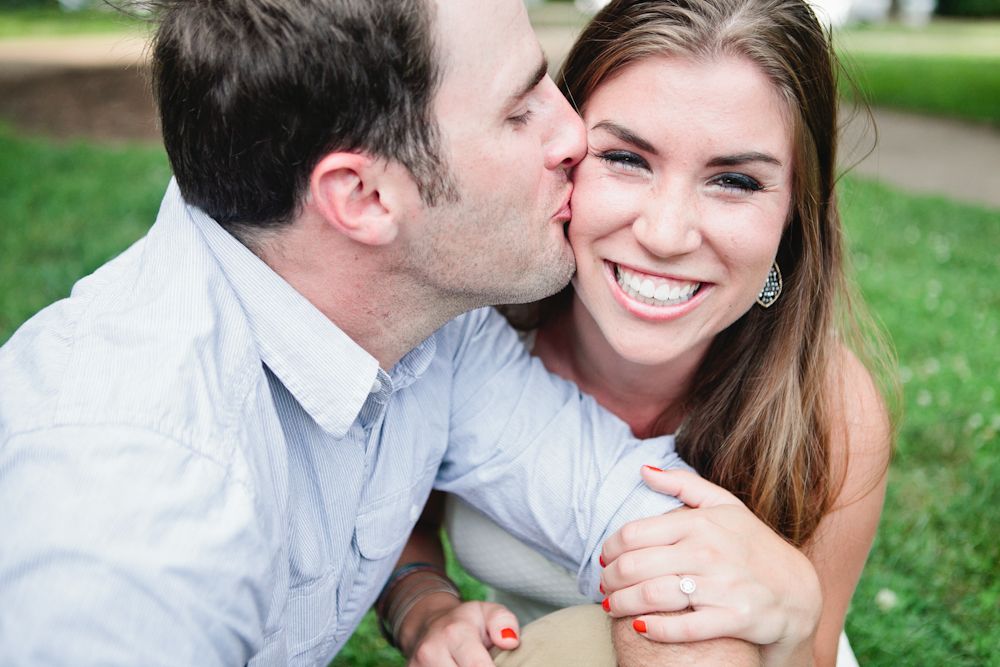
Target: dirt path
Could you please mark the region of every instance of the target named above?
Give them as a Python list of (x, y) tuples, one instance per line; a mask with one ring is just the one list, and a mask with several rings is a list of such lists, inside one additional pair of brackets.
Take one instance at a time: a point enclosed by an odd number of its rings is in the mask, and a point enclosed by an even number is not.
[[(911, 192), (943, 195), (953, 199), (1000, 209), (1000, 131), (994, 128), (944, 119), (937, 119), (885, 109), (874, 109), (878, 140), (875, 150), (854, 167), (854, 172)], [(872, 133), (863, 115), (858, 115), (847, 125), (842, 144), (842, 165), (851, 166), (872, 147)]]
[[(66, 38), (0, 40), (0, 118), (27, 132), (63, 138), (88, 137), (103, 140), (159, 140), (147, 83), (145, 42), (140, 34)], [(864, 115), (858, 115), (846, 129), (841, 162), (858, 173), (911, 192), (939, 195), (1000, 209), (1000, 133), (997, 129), (879, 109), (875, 113), (879, 141), (876, 150), (865, 157), (873, 142)], [(538, 22), (539, 39), (554, 65), (562, 61), (578, 30), (573, 26)]]
[(160, 141), (149, 88), (145, 38), (140, 34), (116, 34), (44, 39), (0, 39), (0, 118), (27, 133), (62, 138), (85, 137), (104, 141), (125, 140)]

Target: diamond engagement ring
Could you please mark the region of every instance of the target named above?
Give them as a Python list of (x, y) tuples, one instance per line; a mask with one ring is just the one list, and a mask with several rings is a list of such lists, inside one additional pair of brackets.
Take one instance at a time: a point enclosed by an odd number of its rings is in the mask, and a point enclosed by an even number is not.
[(679, 587), (682, 593), (688, 596), (689, 606), (693, 607), (693, 603), (690, 596), (696, 591), (697, 587), (696, 583), (690, 576), (682, 576), (679, 581)]

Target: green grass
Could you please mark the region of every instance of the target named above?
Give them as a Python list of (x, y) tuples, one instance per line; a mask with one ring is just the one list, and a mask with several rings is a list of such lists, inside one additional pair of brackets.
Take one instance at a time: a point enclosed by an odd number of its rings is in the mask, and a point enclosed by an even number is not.
[[(1000, 211), (963, 206), (939, 198), (903, 196), (884, 187), (848, 180), (842, 194), (852, 253), (864, 294), (891, 334), (899, 356), (905, 411), (891, 473), (887, 505), (876, 546), (855, 597), (847, 625), (863, 665), (963, 665), (968, 667), (1000, 664), (1000, 542), (996, 540), (995, 518), (1000, 501), (1000, 412), (1000, 290), (995, 279), (1000, 273)], [(883, 612), (875, 604), (875, 597), (882, 588), (896, 593), (898, 606)]]
[[(840, 32), (834, 37), (848, 73), (858, 84), (861, 91), (872, 105), (991, 124), (1000, 127), (1000, 21), (937, 21), (921, 29), (897, 25), (861, 27)], [(851, 91), (845, 86), (844, 95), (851, 97)]]
[(144, 28), (144, 24), (139, 20), (109, 9), (92, 9), (73, 12), (66, 12), (57, 7), (46, 7), (42, 8), (17, 8), (0, 10), (0, 38), (64, 36), (120, 32)]
[[(1000, 254), (1000, 212), (956, 204), (939, 198), (909, 196), (855, 179), (846, 179), (842, 192), (852, 257), (865, 295), (892, 335), (900, 360), (905, 409), (882, 528), (848, 617), (848, 633), (864, 666), (944, 665), (966, 667), (1000, 664), (1000, 549), (995, 520), (1000, 501), (1000, 323)], [(67, 294), (72, 283), (139, 237), (152, 221), (169, 174), (161, 149), (133, 146), (110, 148), (19, 139), (0, 127), (0, 285), (0, 342), (33, 311)], [(381, 639), (369, 618), (335, 662), (336, 667), (369, 667), (404, 664)], [(894, 592), (898, 604), (883, 611), (874, 601), (883, 588)], [(463, 579), (467, 591), (481, 597), (482, 587)]]
[(1000, 127), (1000, 56), (901, 55), (896, 54), (858, 53), (846, 56), (847, 67), (864, 96), (872, 106), (886, 107), (930, 115), (987, 123)]
[(122, 146), (117, 148), (97, 147), (81, 143), (58, 145), (46, 141), (15, 139), (9, 130), (0, 127), (0, 247), (4, 258), (0, 266), (0, 342), (6, 341), (16, 325), (45, 305), (65, 296), (74, 281), (90, 272), (142, 235), (152, 222), (169, 175), (166, 159), (162, 149), (152, 147)]

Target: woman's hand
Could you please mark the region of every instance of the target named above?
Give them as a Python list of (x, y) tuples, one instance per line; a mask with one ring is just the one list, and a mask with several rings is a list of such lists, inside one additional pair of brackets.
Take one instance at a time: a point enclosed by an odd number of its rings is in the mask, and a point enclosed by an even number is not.
[[(729, 492), (689, 472), (663, 471), (647, 467), (641, 472), (648, 486), (660, 492), (675, 496), (691, 508), (626, 524), (605, 543), (602, 555), (606, 566), (602, 574), (602, 587), (608, 597), (604, 607), (614, 616), (632, 616), (657, 612), (674, 612), (692, 608), (694, 612), (665, 616), (641, 616), (647, 638), (663, 642), (689, 642), (729, 636), (762, 645), (774, 645), (780, 655), (808, 655), (823, 605), (817, 573), (807, 557), (764, 524)], [(696, 588), (689, 595), (681, 590), (681, 578), (690, 579)]]
[[(452, 607), (435, 610), (421, 610), (418, 630), (412, 644), (408, 666), (413, 667), (493, 667), (494, 663), (488, 650), (495, 646), (504, 650), (512, 650), (519, 645), (517, 617), (504, 606), (488, 602), (465, 602)], [(415, 609), (414, 614), (420, 613)]]

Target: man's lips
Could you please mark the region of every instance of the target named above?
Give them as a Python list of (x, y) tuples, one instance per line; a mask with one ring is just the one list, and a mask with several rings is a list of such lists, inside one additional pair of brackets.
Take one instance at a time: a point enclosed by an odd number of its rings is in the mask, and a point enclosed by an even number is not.
[(558, 211), (552, 216), (555, 221), (563, 223), (569, 222), (572, 216), (571, 209), (571, 204), (570, 204), (572, 192), (572, 188), (569, 189), (563, 199), (562, 204)]

